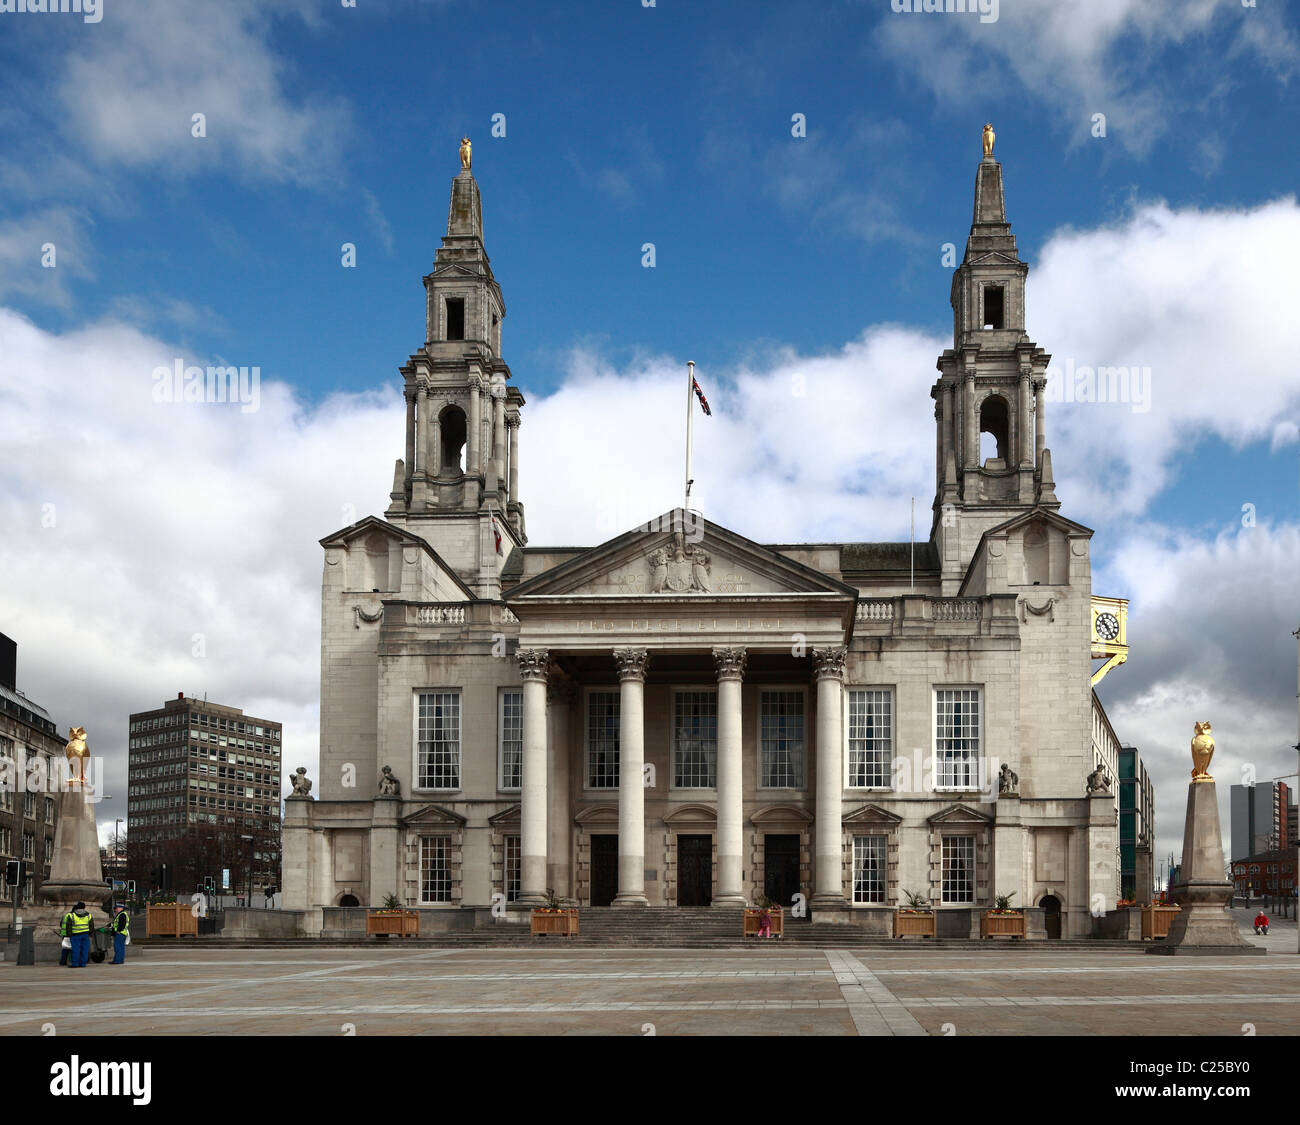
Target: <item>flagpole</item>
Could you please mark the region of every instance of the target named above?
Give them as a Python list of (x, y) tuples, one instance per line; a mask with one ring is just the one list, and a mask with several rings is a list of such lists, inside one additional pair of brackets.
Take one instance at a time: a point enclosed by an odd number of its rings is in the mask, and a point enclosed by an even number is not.
[(914, 592), (915, 586), (915, 576), (914, 578), (915, 562), (915, 498), (911, 497), (911, 571), (910, 582), (911, 588)]
[(691, 470), (692, 458), (693, 418), (693, 390), (694, 384), (693, 369), (695, 365), (694, 361), (688, 361), (688, 371), (686, 405), (686, 461), (684, 510), (690, 510), (690, 493), (692, 482)]

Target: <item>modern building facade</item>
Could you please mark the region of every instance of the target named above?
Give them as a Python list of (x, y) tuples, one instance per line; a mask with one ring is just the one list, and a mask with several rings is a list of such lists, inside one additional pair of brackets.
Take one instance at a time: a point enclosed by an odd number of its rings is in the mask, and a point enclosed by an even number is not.
[[(245, 715), (241, 709), (179, 695), (159, 708), (129, 715), (127, 848), (130, 856), (130, 876), (143, 886), (161, 882), (152, 873), (191, 843), (219, 836), (218, 844), (230, 852), (228, 867), (252, 865), (254, 890), (279, 883), (282, 728), (279, 722)], [(219, 877), (220, 852), (201, 874)]]
[(50, 784), (64, 760), (64, 744), (49, 713), (17, 688), (17, 643), (0, 633), (0, 761), (0, 858), (0, 865), (11, 858), (26, 861), (26, 877), (21, 888), (22, 902), (33, 903), (36, 890), (49, 876), (53, 859), (58, 813), (57, 782)]
[(1153, 849), (1155, 816), (1153, 787), (1137, 747), (1121, 746), (1119, 753), (1120, 844), (1120, 897), (1129, 901), (1150, 902), (1155, 892)]
[(1230, 790), (1230, 838), (1232, 858), (1236, 859), (1271, 851), (1286, 850), (1291, 844), (1289, 809), (1291, 797), (1290, 789), (1284, 781), (1259, 782), (1253, 785), (1231, 785)]
[(502, 355), (503, 298), (485, 253), (480, 189), (468, 168), (453, 180), (446, 235), (425, 280), (426, 340), (401, 369), (407, 406), (404, 458), (397, 462), (389, 508), (323, 539), (321, 761), (317, 791), (285, 800), (285, 908), (378, 905), (389, 895), (431, 912), (539, 901), (547, 891), (585, 906), (736, 905), (762, 897), (879, 931), (909, 890), (931, 899), (940, 911), (940, 932), (967, 932), (973, 912), (1003, 892), (1042, 913), (1044, 932), (1086, 937), (1093, 907), (1113, 908), (1119, 888), (1118, 742), (1090, 685), (1089, 653), (1103, 618), (1091, 597), (1090, 529), (1063, 517), (1053, 478), (1044, 401), (1048, 355), (1025, 334), (1025, 275), (1005, 213), (1001, 164), (988, 156), (977, 167), (973, 220), (964, 260), (952, 279), (953, 346), (939, 355), (934, 385), (917, 382), (916, 407), (933, 418), (935, 492), (931, 533), (912, 553), (908, 542), (762, 543), (680, 507), (595, 547), (531, 547), (525, 528), (519, 438), (524, 400)]

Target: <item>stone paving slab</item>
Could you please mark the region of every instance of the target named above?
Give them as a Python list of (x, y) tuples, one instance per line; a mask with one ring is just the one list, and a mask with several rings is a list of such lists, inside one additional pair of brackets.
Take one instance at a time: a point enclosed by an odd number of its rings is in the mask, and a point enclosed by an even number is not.
[(117, 967), (0, 966), (0, 1035), (36, 1035), (50, 1022), (59, 1033), (301, 1035), (379, 1034), (482, 1035), (1063, 1035), (1241, 1034), (1247, 1024), (1259, 1035), (1300, 1034), (1300, 955), (1270, 952), (1264, 977), (1258, 960), (1164, 958), (1073, 953), (1024, 955), (1013, 949), (975, 954), (944, 950), (803, 949), (755, 955), (746, 951), (631, 949), (330, 949), (306, 947), (281, 950), (150, 951)]

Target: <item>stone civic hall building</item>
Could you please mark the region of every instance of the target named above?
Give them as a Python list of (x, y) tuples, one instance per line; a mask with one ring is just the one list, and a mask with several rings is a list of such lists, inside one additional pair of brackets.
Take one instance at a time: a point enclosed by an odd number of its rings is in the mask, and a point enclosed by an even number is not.
[(1091, 595), (1089, 529), (1059, 514), (1043, 407), (1048, 355), (1025, 334), (1026, 273), (1005, 215), (1001, 167), (990, 155), (978, 165), (971, 235), (951, 286), (954, 344), (939, 356), (933, 388), (935, 497), (928, 541), (909, 542), (762, 544), (681, 508), (595, 547), (531, 547), (525, 529), (519, 432), (525, 401), (502, 354), (503, 297), (485, 252), (480, 190), (468, 168), (453, 179), (447, 228), (426, 285), (426, 341), (402, 368), (406, 406), (405, 458), (397, 462), (389, 508), (323, 539), (320, 783), (314, 797), (291, 795), (284, 816), (285, 908), (377, 906), (390, 894), (421, 911), (424, 929), (473, 925), (471, 908), (538, 903), (547, 891), (583, 906), (738, 905), (762, 897), (883, 933), (906, 891), (919, 892), (939, 909), (939, 933), (966, 933), (998, 893), (1031, 910), (1031, 935), (1087, 935), (1092, 907), (1114, 908), (1118, 871), (1115, 797), (1086, 779), (1117, 776), (1118, 743), (1089, 683), (1099, 610)]

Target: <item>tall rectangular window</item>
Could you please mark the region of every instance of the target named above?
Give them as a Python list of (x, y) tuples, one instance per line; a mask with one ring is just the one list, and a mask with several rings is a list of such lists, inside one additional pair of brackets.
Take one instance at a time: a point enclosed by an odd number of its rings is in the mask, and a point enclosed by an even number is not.
[(891, 787), (892, 749), (892, 696), (888, 689), (849, 690), (848, 775), (848, 787), (881, 788)]
[(886, 899), (886, 836), (854, 836), (853, 841), (853, 902), (858, 903), (884, 903)]
[(450, 838), (442, 836), (420, 838), (420, 882), (422, 903), (451, 903)]
[(674, 719), (673, 736), (674, 758), (674, 786), (681, 788), (716, 788), (717, 724), (717, 697), (715, 691), (680, 691), (674, 695)]
[(975, 838), (971, 836), (944, 836), (942, 842), (942, 902), (958, 904), (974, 902), (975, 876)]
[(802, 691), (763, 691), (760, 696), (760, 728), (761, 786), (771, 788), (802, 788), (804, 784), (805, 739), (804, 730), (804, 696)]
[(418, 694), (418, 789), (458, 789), (460, 785), (460, 755), (461, 721), (460, 695), (456, 692), (432, 692)]
[(620, 692), (592, 691), (587, 698), (587, 785), (591, 788), (617, 788), (619, 783)]
[(517, 901), (520, 892), (521, 870), (521, 837), (517, 835), (509, 835), (504, 838), (504, 892), (506, 896), (506, 901)]
[(500, 773), (499, 788), (503, 790), (516, 790), (521, 788), (522, 766), (522, 723), (523, 697), (522, 692), (508, 691), (499, 694), (499, 753)]
[(447, 341), (457, 341), (465, 339), (465, 302), (463, 298), (446, 298), (447, 327)]
[(935, 782), (938, 789), (979, 789), (979, 770), (981, 747), (980, 689), (938, 689), (935, 693)]

